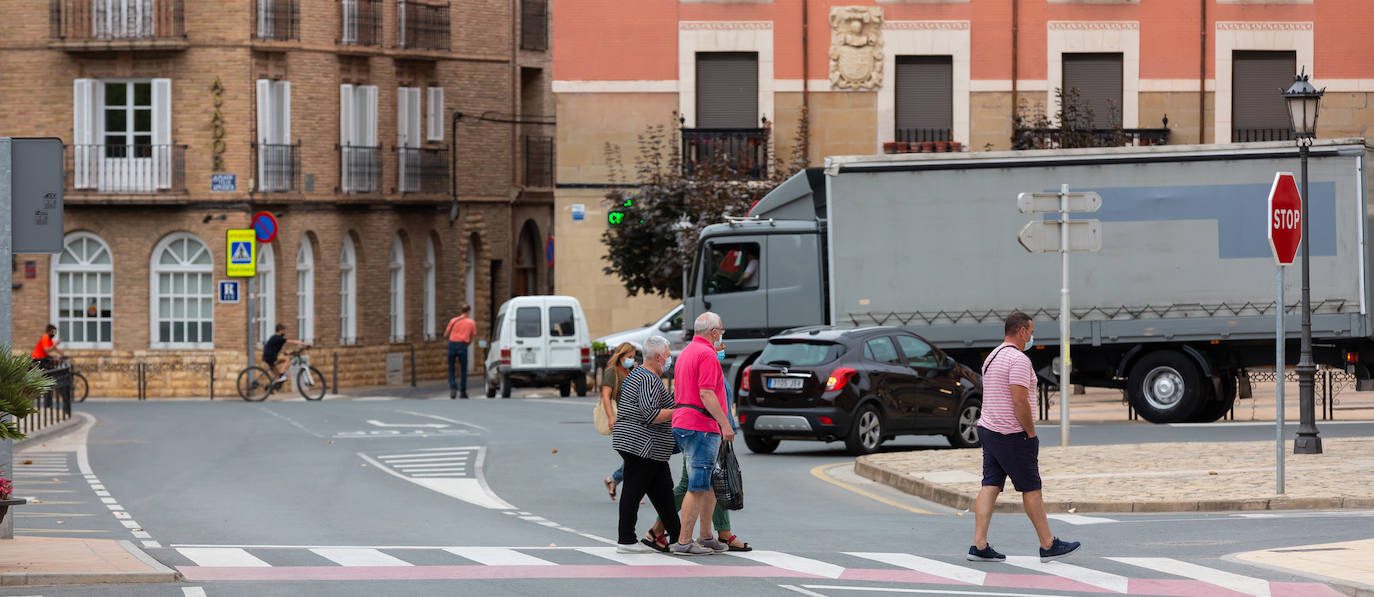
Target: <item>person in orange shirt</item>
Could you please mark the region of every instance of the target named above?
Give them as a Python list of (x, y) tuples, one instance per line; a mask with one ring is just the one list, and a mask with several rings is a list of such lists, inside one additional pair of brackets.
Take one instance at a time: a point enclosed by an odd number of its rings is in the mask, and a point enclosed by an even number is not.
[[(449, 340), (447, 358), (450, 389), (450, 399), (460, 397), (464, 399), (468, 399), (467, 388), (468, 348), (476, 330), (475, 322), (470, 316), (471, 306), (465, 305), (461, 308), (460, 315), (451, 319), (446, 328), (445, 334)], [(461, 372), (461, 386), (455, 378), (455, 358), (458, 362)]]
[(49, 324), (45, 330), (45, 334), (41, 337), (31, 355), (33, 360), (42, 364), (45, 368), (49, 368), (49, 360), (54, 352), (58, 357), (65, 358), (65, 354), (56, 347), (61, 343), (57, 339), (57, 330), (56, 326)]

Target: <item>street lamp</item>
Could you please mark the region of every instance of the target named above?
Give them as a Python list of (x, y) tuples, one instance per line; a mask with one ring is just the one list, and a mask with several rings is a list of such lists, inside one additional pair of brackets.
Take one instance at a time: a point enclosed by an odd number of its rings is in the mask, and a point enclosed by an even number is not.
[(1315, 422), (1314, 376), (1317, 367), (1312, 353), (1310, 295), (1309, 226), (1308, 161), (1309, 147), (1314, 139), (1320, 99), (1324, 94), (1324, 88), (1319, 91), (1311, 85), (1304, 69), (1295, 78), (1294, 83), (1282, 93), (1287, 104), (1294, 135), (1300, 149), (1301, 165), (1301, 251), (1302, 258), (1301, 347), (1300, 358), (1296, 368), (1299, 377), (1300, 395), (1300, 425), (1294, 447), (1294, 454), (1322, 454), (1322, 445)]

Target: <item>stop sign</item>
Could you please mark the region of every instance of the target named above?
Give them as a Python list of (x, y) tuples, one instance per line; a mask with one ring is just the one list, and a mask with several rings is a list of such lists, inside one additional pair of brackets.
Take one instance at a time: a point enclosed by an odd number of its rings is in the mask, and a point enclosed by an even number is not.
[(1292, 264), (1301, 240), (1301, 198), (1292, 173), (1278, 172), (1275, 177), (1268, 200), (1268, 237), (1272, 252), (1278, 264), (1283, 265)]

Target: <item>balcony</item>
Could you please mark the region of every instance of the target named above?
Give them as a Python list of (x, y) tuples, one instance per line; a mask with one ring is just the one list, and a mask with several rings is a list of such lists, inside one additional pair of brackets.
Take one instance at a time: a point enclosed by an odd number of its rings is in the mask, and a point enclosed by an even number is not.
[(255, 24), (254, 39), (265, 41), (300, 41), (299, 26), (300, 15), (299, 0), (255, 0)]
[(719, 175), (729, 178), (743, 178), (751, 180), (760, 180), (766, 178), (768, 173), (768, 129), (685, 129), (681, 129), (683, 171), (685, 176), (692, 177)]
[(77, 192), (120, 194), (185, 193), (185, 145), (155, 145), (143, 144), (131, 145), (81, 144), (64, 146), (65, 166), (68, 175), (67, 188)]
[(448, 149), (406, 148), (397, 148), (399, 193), (449, 193), (448, 158)]
[(183, 49), (189, 46), (184, 29), (184, 0), (50, 0), (50, 46), (72, 51), (149, 50)]
[(548, 0), (522, 0), (521, 7), (521, 50), (546, 51), (548, 47)]
[(397, 48), (448, 51), (451, 43), (449, 10), (449, 3), (437, 4), (418, 3), (411, 0), (397, 0), (398, 29), (397, 34)]
[(301, 192), (300, 172), (300, 151), (301, 145), (299, 141), (295, 144), (253, 144), (258, 161), (256, 190), (260, 192)]
[(381, 46), (383, 41), (382, 36), (382, 27), (381, 0), (341, 0), (340, 8), (341, 12), (341, 31), (339, 43), (344, 45), (363, 46)]
[(1232, 130), (1232, 142), (1288, 141), (1293, 139), (1293, 132), (1290, 126), (1281, 128), (1236, 128)]
[(903, 143), (948, 142), (952, 140), (952, 131), (948, 128), (899, 128), (895, 130), (895, 137), (894, 141)]
[(382, 169), (381, 162), (381, 148), (364, 146), (340, 146), (341, 168), (340, 192), (352, 194), (378, 192)]
[(1085, 147), (1141, 146), (1164, 145), (1168, 143), (1169, 128), (1129, 129), (1088, 129), (1066, 132), (1058, 128), (1014, 128), (1013, 149), (1051, 149)]
[(554, 154), (554, 138), (550, 136), (540, 136), (528, 135), (524, 137), (525, 177), (525, 186), (537, 188), (552, 188), (554, 184), (553, 176)]

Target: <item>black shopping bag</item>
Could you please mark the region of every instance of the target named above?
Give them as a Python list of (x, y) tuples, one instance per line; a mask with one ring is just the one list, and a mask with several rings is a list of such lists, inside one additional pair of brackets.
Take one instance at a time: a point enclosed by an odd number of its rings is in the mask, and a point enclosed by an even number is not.
[(742, 479), (741, 471), (732, 446), (732, 442), (723, 442), (719, 451), (717, 461), (712, 473), (712, 486), (719, 506), (727, 510), (739, 510), (743, 508), (744, 503)]

